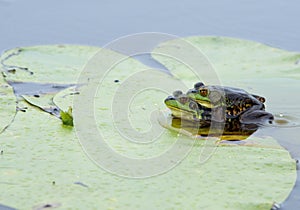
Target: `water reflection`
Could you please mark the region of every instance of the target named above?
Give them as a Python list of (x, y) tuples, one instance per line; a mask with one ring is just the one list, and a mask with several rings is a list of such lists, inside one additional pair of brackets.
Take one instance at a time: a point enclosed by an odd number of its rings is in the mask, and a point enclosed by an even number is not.
[(190, 121), (184, 120), (177, 118), (172, 117), (171, 122), (171, 127), (181, 132), (190, 134), (190, 135), (194, 136), (205, 137), (207, 136), (218, 137), (222, 140), (231, 140), (235, 141), (240, 140), (244, 140), (246, 139), (255, 132), (256, 132), (259, 126), (254, 124), (243, 124), (238, 121), (239, 120), (234, 121), (231, 123), (226, 123), (225, 125), (215, 126), (212, 129), (209, 125), (207, 126), (199, 126), (199, 123), (197, 122)]
[(300, 159), (300, 142), (299, 138), (300, 128), (300, 117), (299, 117), (296, 112), (294, 115), (290, 114), (281, 114), (283, 113), (277, 114), (275, 112), (274, 117), (274, 121), (269, 125), (264, 125), (263, 128), (265, 129), (261, 129), (261, 135), (265, 135), (270, 136), (277, 140), (279, 144), (290, 152), (291, 156), (295, 159)]
[(275, 114), (275, 118), (272, 126), (275, 127), (289, 128), (296, 127), (300, 127), (300, 123), (299, 125), (300, 120), (294, 114), (294, 116), (286, 114), (279, 113), (281, 114)]

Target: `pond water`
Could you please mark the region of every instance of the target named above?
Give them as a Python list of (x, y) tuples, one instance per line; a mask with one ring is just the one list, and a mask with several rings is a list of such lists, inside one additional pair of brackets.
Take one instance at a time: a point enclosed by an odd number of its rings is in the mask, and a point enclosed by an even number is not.
[[(227, 36), (248, 39), (264, 43), (287, 50), (300, 51), (299, 1), (295, 0), (284, 1), (276, 0), (268, 0), (264, 1), (252, 0), (239, 1), (227, 0), (196, 1), (191, 0), (183, 1), (176, 0), (171, 2), (167, 1), (163, 2), (158, 0), (148, 1), (129, 0), (125, 1), (92, 0), (85, 2), (76, 2), (69, 0), (62, 1), (54, 0), (49, 1), (29, 0), (25, 1), (17, 0), (0, 0), (0, 23), (1, 29), (0, 51), (20, 46), (65, 43), (102, 46), (118, 37), (134, 33), (149, 31), (155, 31), (173, 34), (179, 36), (202, 35), (214, 35)], [(270, 100), (267, 109), (276, 115), (276, 126), (259, 129), (260, 134), (272, 135), (279, 140), (280, 144), (289, 150), (292, 156), (296, 159), (300, 158), (299, 126), (300, 122), (299, 95), (300, 88), (297, 80), (279, 80), (259, 83), (269, 87), (267, 94)], [(298, 169), (298, 179), (295, 187), (289, 198), (283, 205), (282, 209), (295, 209), (300, 203), (300, 173)], [(139, 59), (154, 67), (162, 67), (145, 57)], [(280, 84), (280, 88), (274, 88), (274, 84)], [(0, 205), (0, 210), (6, 207)]]
[(134, 33), (154, 31), (168, 33), (180, 36), (201, 35), (217, 35), (234, 37), (253, 40), (288, 50), (300, 51), (299, 5), (299, 1), (295, 0), (284, 1), (278, 0), (246, 0), (242, 1), (230, 0), (218, 0), (204, 1), (188, 0), (184, 1), (180, 0), (168, 1), (163, 2), (158, 0), (146, 1), (130, 0), (126, 1), (92, 0), (85, 2), (66, 0), (62, 1), (56, 0), (47, 0), (43, 1), (35, 0), (0, 0), (0, 21), (1, 31), (0, 50), (22, 46), (45, 44), (67, 43), (91, 45), (103, 45), (119, 37)]

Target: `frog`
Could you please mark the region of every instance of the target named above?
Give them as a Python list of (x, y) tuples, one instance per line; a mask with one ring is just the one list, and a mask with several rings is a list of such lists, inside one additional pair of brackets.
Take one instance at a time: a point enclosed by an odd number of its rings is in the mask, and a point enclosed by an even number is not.
[(265, 111), (265, 104), (266, 99), (260, 95), (251, 94), (244, 90), (239, 88), (230, 87), (213, 85), (206, 85), (202, 82), (197, 82), (199, 83), (194, 84), (194, 88), (188, 90), (186, 95), (190, 98), (197, 102), (200, 106), (198, 107), (203, 108), (203, 107), (218, 110), (223, 110), (224, 114), (221, 118), (226, 122), (235, 121), (237, 120), (241, 123), (247, 124), (263, 123), (267, 122), (271, 124), (274, 118), (272, 114)]
[[(172, 114), (172, 124), (169, 126), (164, 126), (172, 130), (181, 129), (193, 135), (204, 136), (210, 135), (211, 136), (216, 136), (221, 135), (221, 139), (226, 140), (241, 140), (246, 138), (257, 130), (258, 126), (254, 124), (244, 124), (240, 123), (239, 119), (228, 119), (222, 122), (222, 121), (214, 119), (213, 112), (216, 112), (215, 115), (219, 115), (215, 110), (220, 108), (222, 111), (226, 108), (223, 103), (218, 104), (218, 107), (209, 106), (203, 106), (197, 103), (195, 99), (189, 97), (181, 91), (179, 90), (173, 92), (173, 94), (165, 99), (165, 105), (171, 110)], [(214, 122), (213, 129), (211, 126), (213, 121)]]

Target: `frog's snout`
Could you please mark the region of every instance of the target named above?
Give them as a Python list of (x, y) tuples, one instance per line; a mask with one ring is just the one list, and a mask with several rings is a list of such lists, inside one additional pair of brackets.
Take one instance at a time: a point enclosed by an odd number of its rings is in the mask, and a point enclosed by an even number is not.
[(174, 96), (169, 96), (164, 100), (165, 104), (166, 102), (172, 100), (176, 100)]

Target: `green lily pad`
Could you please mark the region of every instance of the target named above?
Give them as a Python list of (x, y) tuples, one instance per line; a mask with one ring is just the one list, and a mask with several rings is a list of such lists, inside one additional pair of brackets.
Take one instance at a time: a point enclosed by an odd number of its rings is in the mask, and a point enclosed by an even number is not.
[(28, 82), (51, 83), (73, 84), (77, 82), (77, 78), (88, 59), (96, 53), (101, 48), (94, 47), (70, 45), (48, 45), (43, 46), (38, 46), (18, 48), (6, 51), (0, 58), (5, 65), (4, 70), (6, 70), (6, 80), (17, 82)]
[[(17, 208), (24, 208), (29, 209), (35, 206), (48, 204), (59, 205), (63, 208), (97, 208), (106, 209), (110, 208), (141, 209), (149, 208), (162, 209), (168, 208), (173, 209), (197, 208), (214, 209), (218, 208), (239, 209), (269, 209), (273, 201), (281, 202), (287, 195), (292, 187), (295, 179), (295, 164), (286, 150), (282, 149), (246, 147), (235, 146), (231, 147), (219, 147), (209, 161), (204, 164), (200, 164), (198, 159), (202, 148), (202, 143), (196, 144), (189, 155), (176, 167), (167, 173), (147, 179), (130, 179), (113, 175), (101, 169), (91, 162), (83, 152), (73, 131), (62, 126), (58, 119), (30, 106), (26, 112), (18, 112), (14, 123), (1, 137), (4, 142), (4, 152), (2, 156), (0, 172), (1, 178), (0, 184), (2, 189), (0, 201)], [(164, 136), (170, 144), (175, 137), (172, 132), (166, 132)], [(185, 142), (182, 146), (187, 147), (195, 143), (190, 138), (182, 137)], [(86, 202), (82, 202), (79, 197), (84, 197)]]
[[(287, 197), (295, 182), (296, 177), (295, 162), (284, 148), (280, 147), (274, 138), (268, 137), (264, 139), (277, 147), (222, 146), (215, 148), (215, 139), (205, 141), (193, 139), (162, 128), (159, 124), (158, 118), (165, 109), (163, 99), (176, 88), (183, 89), (187, 87), (169, 75), (151, 69), (131, 58), (107, 50), (104, 54), (108, 59), (116, 57), (122, 61), (105, 72), (99, 80), (94, 73), (87, 75), (89, 83), (80, 82), (79, 94), (69, 94), (75, 91), (71, 88), (58, 93), (54, 98), (54, 103), (65, 111), (73, 105), (74, 129), (62, 125), (59, 119), (27, 104), (28, 108), (26, 112), (18, 112), (14, 122), (1, 136), (4, 148), (1, 160), (0, 177), (1, 193), (0, 202), (18, 208), (29, 209), (47, 205), (65, 208), (92, 209), (270, 209), (273, 202), (281, 202)], [(85, 154), (84, 149), (92, 157), (98, 157), (87, 150), (102, 144), (87, 144), (93, 139), (78, 139), (80, 132), (92, 132), (95, 125), (101, 137), (114, 152), (131, 160), (145, 161), (144, 168), (150, 172), (160, 166), (166, 166), (166, 170), (159, 174), (142, 179), (125, 178), (126, 173), (117, 174), (119, 168), (110, 168), (116, 171), (108, 170), (109, 165), (97, 165)], [(55, 68), (51, 66), (56, 58), (62, 59), (51, 50), (47, 53), (48, 47), (42, 47), (39, 53), (39, 47), (33, 47), (38, 55), (43, 52), (46, 62), (38, 65), (47, 66), (47, 75), (35, 77), (34, 82), (73, 83), (78, 72), (59, 79), (62, 72), (52, 77), (46, 78)], [(199, 159), (205, 150), (213, 149), (214, 153), (204, 164)], [(88, 100), (81, 100), (90, 89), (90, 84), (97, 89)], [(162, 158), (175, 143), (178, 148), (177, 153), (170, 153), (168, 158)], [(87, 69), (98, 69), (103, 63), (92, 62), (87, 65)], [(36, 69), (33, 64), (20, 62), (16, 64), (11, 61), (10, 65), (26, 66), (33, 65), (30, 69)], [(114, 156), (104, 156), (106, 163), (114, 165)], [(149, 165), (147, 161), (158, 157), (157, 165)], [(64, 50), (72, 52), (76, 47), (65, 46)], [(86, 104), (95, 109), (79, 110)], [(85, 52), (91, 48), (83, 46), (79, 48)], [(138, 167), (135, 175), (142, 173)], [(101, 148), (95, 148), (94, 152), (101, 151)], [(80, 104), (72, 104), (73, 99)], [(68, 65), (72, 70), (72, 61)], [(127, 163), (126, 167), (135, 167)], [(84, 59), (74, 56), (73, 59)], [(31, 81), (31, 77), (23, 77)]]
[(12, 87), (7, 84), (4, 80), (2, 76), (0, 76), (0, 135), (6, 127), (11, 123), (15, 115), (16, 111), (16, 99), (14, 95)]
[(65, 88), (67, 89), (63, 90), (56, 94), (55, 95), (53, 98), (53, 103), (62, 110), (65, 111), (66, 111), (71, 107), (73, 106), (74, 95), (80, 94), (79, 88), (75, 86), (71, 86), (73, 87)]
[[(265, 78), (273, 78), (284, 77), (294, 79), (300, 79), (300, 53), (294, 52), (290, 52), (252, 41), (238, 39), (223, 37), (206, 37), (197, 36), (172, 40), (161, 44), (153, 50), (152, 55), (155, 59), (162, 63), (177, 78), (194, 82), (198, 81), (195, 75), (190, 72), (188, 65), (197, 64), (191, 60), (191, 63), (181, 63), (186, 58), (179, 53), (183, 51), (188, 56), (192, 56), (187, 50), (193, 49), (203, 55), (213, 65), (213, 69), (207, 68), (207, 66), (191, 66), (196, 70), (203, 73), (203, 75), (208, 74), (213, 70), (220, 81), (226, 84), (235, 80)], [(207, 78), (206, 82), (209, 83), (216, 78)], [(174, 55), (174, 57), (166, 56), (164, 55)], [(179, 58), (179, 61), (173, 58)]]

